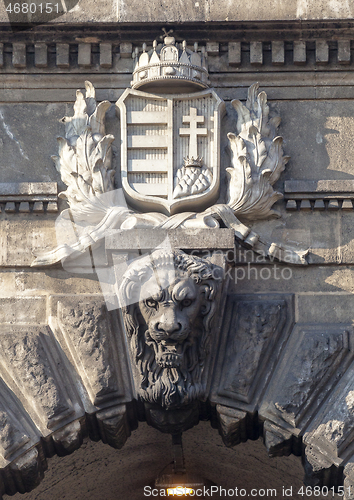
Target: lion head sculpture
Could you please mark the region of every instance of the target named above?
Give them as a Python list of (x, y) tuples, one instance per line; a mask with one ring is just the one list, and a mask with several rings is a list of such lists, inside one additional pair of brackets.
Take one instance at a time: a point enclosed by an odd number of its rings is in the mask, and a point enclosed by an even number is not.
[(132, 362), (136, 369), (135, 377), (138, 395), (142, 401), (157, 404), (166, 409), (177, 408), (188, 404), (197, 399), (202, 398), (205, 392), (205, 383), (202, 376), (210, 339), (211, 323), (216, 307), (216, 296), (220, 278), (216, 274), (217, 267), (198, 257), (185, 254), (181, 251), (168, 251), (159, 250), (134, 262), (125, 273), (121, 287), (121, 297), (123, 301), (123, 315), (130, 346)]

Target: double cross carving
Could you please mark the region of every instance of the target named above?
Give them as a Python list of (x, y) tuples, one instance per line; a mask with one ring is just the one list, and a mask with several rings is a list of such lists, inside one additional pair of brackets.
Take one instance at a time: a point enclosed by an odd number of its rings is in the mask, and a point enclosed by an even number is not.
[(189, 128), (180, 128), (179, 131), (180, 136), (190, 136), (189, 153), (189, 157), (197, 158), (198, 154), (198, 136), (207, 136), (207, 128), (198, 128), (198, 123), (204, 124), (205, 117), (197, 114), (197, 108), (191, 107), (189, 116), (183, 116), (183, 124), (190, 124)]

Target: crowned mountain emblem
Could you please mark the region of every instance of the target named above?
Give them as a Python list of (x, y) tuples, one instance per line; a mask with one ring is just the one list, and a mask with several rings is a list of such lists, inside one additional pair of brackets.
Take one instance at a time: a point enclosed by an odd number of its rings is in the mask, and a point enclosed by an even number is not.
[(213, 204), (218, 199), (220, 180), (220, 165), (219, 152), (221, 115), (224, 109), (224, 102), (210, 89), (190, 94), (169, 95), (158, 95), (127, 89), (117, 103), (121, 117), (121, 177), (124, 193), (130, 205), (139, 210), (159, 211), (168, 215), (187, 210), (199, 210)]

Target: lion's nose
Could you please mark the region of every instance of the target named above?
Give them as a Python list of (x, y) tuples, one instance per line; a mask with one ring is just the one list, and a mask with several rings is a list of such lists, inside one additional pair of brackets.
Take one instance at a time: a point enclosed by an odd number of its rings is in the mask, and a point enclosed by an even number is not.
[(159, 331), (163, 331), (170, 335), (177, 333), (182, 330), (182, 323), (178, 322), (175, 316), (176, 315), (163, 315), (160, 319), (156, 326)]
[(169, 335), (173, 335), (171, 334), (177, 333), (182, 330), (182, 326), (180, 323), (164, 322), (159, 322), (157, 326), (158, 330), (166, 332)]

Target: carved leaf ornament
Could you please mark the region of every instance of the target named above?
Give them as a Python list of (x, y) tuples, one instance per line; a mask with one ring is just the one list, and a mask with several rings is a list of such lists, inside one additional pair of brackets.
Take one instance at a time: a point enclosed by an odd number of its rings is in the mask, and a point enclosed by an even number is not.
[(173, 229), (178, 227), (185, 228), (218, 228), (221, 224), (234, 230), (236, 239), (258, 253), (295, 264), (306, 264), (306, 252), (296, 252), (274, 243), (265, 242), (248, 226), (239, 220), (252, 221), (278, 216), (270, 207), (283, 195), (274, 191), (272, 186), (282, 172), (289, 157), (283, 155), (282, 140), (276, 133), (281, 118), (268, 119), (269, 111), (266, 94), (262, 92), (257, 95), (258, 83), (250, 87), (246, 104), (236, 100), (232, 103), (238, 114), (236, 128), (238, 134), (228, 133), (232, 155), (232, 166), (226, 169), (229, 175), (227, 203), (214, 205), (200, 213), (194, 212), (184, 212), (169, 216), (158, 213), (138, 213), (128, 209), (120, 191), (114, 189), (114, 171), (111, 167), (111, 144), (114, 139), (113, 135), (105, 135), (105, 114), (111, 104), (107, 101), (96, 103), (94, 86), (86, 81), (86, 96), (77, 91), (73, 117), (63, 117), (65, 128), (65, 137), (59, 137), (59, 154), (53, 158), (57, 169), (68, 188), (58, 196), (67, 199), (71, 210), (61, 216), (76, 223), (77, 241), (62, 244), (50, 252), (38, 252), (32, 266), (49, 265), (84, 253), (88, 247), (103, 239), (110, 229), (154, 228)]
[(92, 209), (96, 212), (106, 213), (107, 207), (102, 201), (104, 197), (99, 196), (114, 189), (114, 171), (111, 167), (111, 144), (114, 139), (113, 135), (105, 135), (105, 115), (112, 103), (105, 101), (96, 105), (95, 90), (91, 82), (85, 82), (86, 92), (85, 98), (79, 89), (76, 94), (76, 101), (74, 105), (74, 115), (70, 117), (65, 117), (61, 120), (65, 125), (65, 137), (58, 137), (59, 149), (59, 156), (51, 156), (64, 183), (68, 186), (67, 190), (59, 194), (59, 197), (66, 199), (75, 218), (80, 216), (91, 215)]
[(254, 83), (249, 89), (246, 105), (237, 100), (231, 101), (238, 115), (237, 127), (238, 135), (229, 132), (228, 137), (232, 154), (232, 167), (226, 169), (230, 177), (228, 188), (228, 204), (238, 217), (254, 220), (271, 218), (279, 215), (270, 209), (276, 201), (282, 198), (282, 194), (274, 191), (272, 185), (278, 180), (281, 173), (284, 169), (289, 157), (283, 155), (282, 144), (282, 137), (275, 135), (280, 122), (280, 117), (274, 117), (268, 121), (269, 109), (265, 92), (257, 93), (259, 85)]

